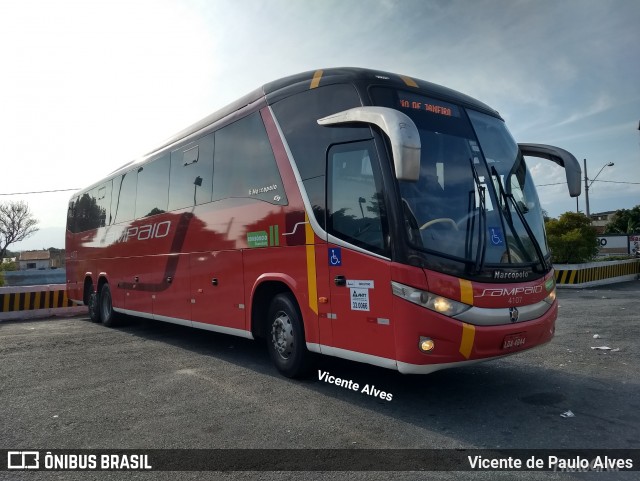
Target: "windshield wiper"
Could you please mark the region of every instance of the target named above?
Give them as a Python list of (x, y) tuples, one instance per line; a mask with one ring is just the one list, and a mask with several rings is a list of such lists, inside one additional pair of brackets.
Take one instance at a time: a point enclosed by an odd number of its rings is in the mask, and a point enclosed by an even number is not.
[(539, 259), (543, 270), (544, 271), (548, 270), (549, 266), (548, 266), (540, 245), (536, 237), (517, 204), (512, 194), (507, 194), (507, 198), (512, 201), (511, 202), (514, 208), (528, 235), (532, 241), (534, 248)]
[[(474, 180), (478, 193), (480, 214), (478, 222), (479, 236), (479, 241), (475, 259), (475, 264), (474, 268), (476, 273), (480, 272), (484, 265), (486, 246), (486, 207), (485, 188), (480, 181), (478, 173), (471, 157), (469, 159)], [(469, 242), (466, 243), (469, 247), (469, 254), (467, 258), (469, 258), (472, 250), (471, 242), (475, 220), (473, 220), (471, 224), (471, 230), (467, 230)], [(475, 196), (473, 192), (469, 194), (473, 196), (473, 202), (468, 204), (475, 206)]]
[[(506, 193), (503, 185), (495, 166), (491, 166), (491, 172), (497, 182), (499, 189), (500, 196), (504, 199), (505, 207), (505, 216), (509, 225), (509, 226), (523, 253), (527, 251), (526, 250), (519, 236), (515, 227), (509, 206), (509, 200), (517, 215), (532, 243), (544, 271), (546, 271), (548, 268), (545, 258), (539, 243), (536, 238), (534, 233), (529, 225), (511, 193)], [(510, 260), (509, 248), (507, 244), (507, 253)]]

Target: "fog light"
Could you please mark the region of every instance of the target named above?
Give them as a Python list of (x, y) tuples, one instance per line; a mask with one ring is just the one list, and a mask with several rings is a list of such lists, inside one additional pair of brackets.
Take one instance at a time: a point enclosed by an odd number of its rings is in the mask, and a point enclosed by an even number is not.
[(434, 341), (432, 339), (425, 337), (420, 337), (419, 344), (419, 349), (423, 352), (428, 353), (432, 351), (434, 349), (435, 345)]

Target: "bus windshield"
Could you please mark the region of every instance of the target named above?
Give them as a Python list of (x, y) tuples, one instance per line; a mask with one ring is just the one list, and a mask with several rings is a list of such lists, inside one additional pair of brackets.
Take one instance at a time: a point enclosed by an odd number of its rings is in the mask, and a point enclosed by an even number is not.
[(516, 143), (500, 118), (422, 95), (380, 88), (373, 91), (374, 100), (407, 113), (417, 126), (421, 142), (420, 176), (417, 182), (399, 181), (405, 226), (411, 247), (424, 252), (464, 263), (467, 273), (478, 273), (485, 269), (510, 267), (515, 268), (529, 267), (539, 272), (546, 271), (549, 255), (540, 205), (532, 179)]

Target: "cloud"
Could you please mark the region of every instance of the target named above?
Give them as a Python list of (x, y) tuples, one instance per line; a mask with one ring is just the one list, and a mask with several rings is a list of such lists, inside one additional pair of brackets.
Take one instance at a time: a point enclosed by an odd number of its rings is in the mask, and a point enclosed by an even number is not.
[(591, 104), (585, 108), (575, 112), (564, 120), (548, 127), (549, 129), (553, 129), (559, 127), (574, 123), (606, 111), (616, 106), (616, 101), (610, 92), (600, 92), (600, 94), (592, 100)]

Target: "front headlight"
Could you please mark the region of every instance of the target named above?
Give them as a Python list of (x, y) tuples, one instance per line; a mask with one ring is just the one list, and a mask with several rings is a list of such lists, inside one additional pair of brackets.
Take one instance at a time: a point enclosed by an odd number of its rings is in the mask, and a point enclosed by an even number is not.
[(396, 282), (391, 282), (393, 294), (415, 304), (447, 316), (452, 317), (468, 310), (471, 306), (451, 299), (418, 289)]

